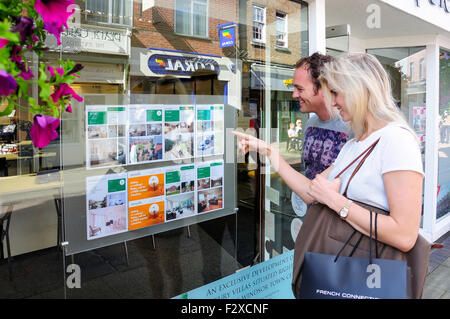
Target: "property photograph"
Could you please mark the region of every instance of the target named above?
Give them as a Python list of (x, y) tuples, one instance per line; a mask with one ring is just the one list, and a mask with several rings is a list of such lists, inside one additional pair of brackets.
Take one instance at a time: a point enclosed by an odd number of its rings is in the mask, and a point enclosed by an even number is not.
[(198, 213), (202, 213), (219, 209), (223, 209), (223, 189), (221, 188), (214, 188), (216, 189), (211, 189), (198, 192)]
[(164, 160), (172, 160), (188, 158), (193, 157), (193, 134), (176, 134), (178, 135), (165, 136), (165, 149)]
[(168, 197), (166, 199), (166, 221), (178, 219), (187, 217), (192, 216), (196, 214), (194, 200), (194, 193), (189, 193)]
[(129, 147), (130, 163), (136, 163), (157, 160), (162, 160), (162, 136), (145, 136), (143, 137), (131, 137), (130, 140)]

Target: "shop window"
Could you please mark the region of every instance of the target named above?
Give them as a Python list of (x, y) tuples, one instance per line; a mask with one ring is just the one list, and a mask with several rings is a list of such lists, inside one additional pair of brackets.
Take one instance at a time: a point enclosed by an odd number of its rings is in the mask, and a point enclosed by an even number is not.
[(438, 145), (439, 166), (438, 171), (438, 190), (436, 216), (437, 220), (442, 218), (450, 212), (450, 140), (450, 52), (442, 50), (441, 49), (439, 63), (439, 83), (440, 87), (439, 102), (439, 127), (440, 137)]
[(420, 147), (422, 155), (423, 166), (425, 169), (425, 155), (426, 121), (427, 112), (426, 97), (426, 77), (424, 73), (423, 79), (419, 79), (415, 74), (415, 64), (421, 65), (421, 59), (424, 63), (423, 69), (425, 69), (425, 57), (426, 51), (424, 47), (410, 47), (406, 48), (397, 48), (375, 49), (368, 50), (368, 53), (372, 54), (377, 57), (384, 67), (389, 75), (391, 82), (392, 94), (398, 106), (417, 135), (420, 142)]
[(208, 33), (208, 0), (176, 0), (175, 5), (175, 32), (180, 34), (187, 35), (202, 37), (207, 37)]
[(130, 26), (132, 23), (132, 0), (86, 0), (85, 9), (86, 7), (86, 21), (91, 22), (113, 24), (125, 25)]
[(253, 4), (252, 11), (253, 30), (253, 34), (252, 38), (253, 42), (261, 43), (265, 43), (266, 34), (266, 9), (263, 7)]
[(288, 40), (287, 19), (287, 14), (277, 11), (276, 14), (276, 46), (284, 48), (288, 48)]

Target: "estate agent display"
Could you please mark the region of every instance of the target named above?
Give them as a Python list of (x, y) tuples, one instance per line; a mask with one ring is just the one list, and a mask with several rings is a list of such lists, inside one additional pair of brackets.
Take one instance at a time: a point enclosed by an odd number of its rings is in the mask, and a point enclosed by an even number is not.
[[(224, 149), (224, 105), (130, 105), (121, 107), (109, 106), (86, 106), (86, 169), (127, 166), (128, 172), (86, 177), (87, 240), (104, 237), (192, 216), (199, 214), (223, 209), (224, 187), (224, 159), (204, 161), (204, 156), (223, 155)], [(159, 168), (142, 169), (138, 166), (130, 166), (155, 162), (162, 162)], [(182, 159), (192, 159), (192, 164), (178, 165)]]

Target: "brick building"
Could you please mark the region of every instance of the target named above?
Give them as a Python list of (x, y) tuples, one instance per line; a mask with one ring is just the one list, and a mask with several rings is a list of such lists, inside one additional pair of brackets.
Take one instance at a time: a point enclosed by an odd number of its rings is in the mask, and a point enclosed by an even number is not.
[[(132, 94), (185, 94), (224, 95), (226, 83), (230, 81), (229, 74), (234, 63), (230, 59), (221, 57), (226, 56), (226, 49), (221, 49), (219, 43), (218, 26), (227, 23), (238, 23), (238, 1), (234, 0), (219, 1), (195, 0), (184, 1), (176, 0), (167, 1), (165, 0), (147, 1), (134, 2), (133, 29), (131, 40), (131, 74), (130, 89)], [(156, 73), (152, 72), (147, 65), (152, 56), (158, 53), (159, 61), (165, 61), (162, 63), (176, 63), (176, 59), (183, 64), (179, 71), (184, 74), (174, 73), (169, 71)], [(196, 75), (202, 73), (202, 80), (197, 80), (190, 78), (194, 73), (188, 66), (185, 73), (184, 69), (185, 63), (193, 62), (195, 66)], [(202, 65), (211, 61), (219, 66), (213, 73), (207, 66), (205, 71)], [(173, 76), (182, 82), (183, 86), (177, 85), (178, 81), (168, 78)], [(161, 81), (162, 77), (168, 81)]]

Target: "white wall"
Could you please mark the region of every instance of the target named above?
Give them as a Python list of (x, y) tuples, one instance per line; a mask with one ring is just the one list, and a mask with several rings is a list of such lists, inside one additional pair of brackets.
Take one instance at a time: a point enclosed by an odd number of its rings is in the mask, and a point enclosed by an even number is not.
[[(415, 0), (380, 0), (380, 1), (396, 8), (430, 23), (450, 32), (450, 13), (447, 13), (444, 9), (439, 6), (430, 4), (429, 0), (419, 0), (420, 7), (417, 6)], [(450, 9), (450, 0), (445, 0), (449, 9)]]

